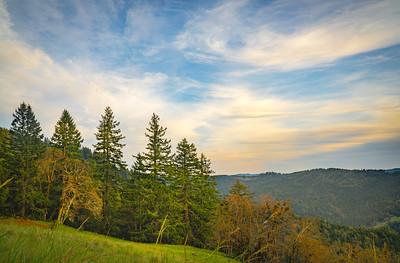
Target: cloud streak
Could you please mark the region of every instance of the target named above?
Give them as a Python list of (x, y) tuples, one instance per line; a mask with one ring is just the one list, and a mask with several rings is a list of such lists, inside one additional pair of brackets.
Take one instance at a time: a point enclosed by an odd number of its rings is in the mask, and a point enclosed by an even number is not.
[[(160, 114), (163, 125), (168, 127), (168, 134), (175, 146), (183, 136), (194, 142), (213, 162), (213, 167), (218, 173), (259, 172), (274, 167), (281, 171), (297, 169), (289, 163), (295, 159), (319, 155), (323, 156), (376, 143), (399, 140), (400, 128), (399, 78), (397, 65), (375, 77), (368, 69), (343, 74), (328, 83), (330, 93), (302, 97), (284, 96), (273, 91), (271, 80), (255, 82), (236, 78), (230, 81), (208, 81), (193, 79), (182, 74), (169, 74), (160, 70), (146, 70), (134, 64), (120, 65), (115, 68), (104, 68), (95, 60), (90, 59), (85, 55), (60, 60), (45, 48), (29, 42), (16, 31), (4, 3), (0, 3), (0, 125), (8, 127), (11, 121), (11, 115), (20, 102), (25, 101), (31, 104), (44, 129), (46, 136), (51, 136), (56, 122), (65, 107), (70, 111), (89, 146), (95, 142), (94, 133), (105, 106), (111, 106), (126, 138), (125, 159), (131, 164), (131, 155), (145, 149), (145, 128), (153, 111)], [(357, 3), (347, 10), (332, 14), (313, 23), (278, 31), (271, 17), (269, 28), (258, 21), (245, 21), (243, 17), (248, 5), (246, 1), (232, 3), (227, 2), (192, 18), (186, 23), (185, 31), (176, 36), (175, 45), (187, 55), (191, 54), (198, 60), (212, 62), (223, 60), (248, 65), (256, 71), (271, 68), (284, 70), (315, 66), (349, 55), (388, 45), (397, 41), (392, 32), (377, 32), (385, 25), (389, 29), (398, 22), (393, 13), (398, 11), (392, 2), (374, 2), (366, 6)], [(127, 20), (134, 24), (153, 18), (151, 7), (143, 7), (139, 13), (146, 17), (138, 19), (134, 12), (129, 12)], [(95, 37), (114, 36), (105, 44), (125, 42), (128, 32), (122, 30), (121, 38), (113, 39), (117, 34), (111, 30), (101, 30), (101, 34)], [(286, 10), (289, 3), (280, 2), (259, 11), (278, 15), (281, 9)], [(141, 43), (149, 37), (140, 30), (131, 33), (131, 43)], [(54, 34), (59, 35), (64, 31), (73, 32), (77, 29), (64, 26), (53, 27)], [(304, 86), (294, 83), (285, 88), (293, 94)], [(319, 9), (312, 12), (313, 16), (321, 17), (324, 12)], [(366, 18), (354, 17), (370, 14), (375, 23)], [(84, 27), (91, 28), (93, 20), (88, 19)], [(342, 41), (343, 45), (335, 50), (333, 46)], [(279, 35), (271, 42), (271, 33)], [(366, 41), (361, 49), (357, 41)], [(152, 28), (158, 33), (158, 22)], [(81, 13), (90, 12), (81, 6)], [(296, 81), (294, 75), (285, 75)], [(311, 80), (307, 84), (319, 85)], [(231, 34), (230, 29), (236, 29), (236, 33)], [(339, 33), (344, 27), (347, 31)], [(199, 15), (205, 15), (201, 21)]]
[[(398, 44), (400, 43), (400, 5), (397, 1), (363, 2), (351, 5), (347, 5), (348, 9), (338, 9), (339, 12), (329, 13), (321, 18), (314, 14), (316, 22), (311, 24), (301, 24), (289, 31), (282, 29), (274, 19), (263, 21), (262, 17), (273, 17), (280, 13), (288, 13), (298, 5), (303, 5), (303, 11), (307, 12), (310, 4), (294, 2), (290, 4), (278, 2), (264, 9), (256, 16), (252, 13), (246, 12), (247, 1), (227, 1), (210, 10), (205, 10), (188, 21), (183, 32), (177, 36), (176, 43), (177, 48), (184, 51), (187, 57), (196, 61), (211, 62), (224, 61), (237, 63), (258, 68), (265, 68), (279, 70), (288, 70), (312, 67), (329, 63), (341, 58), (358, 54)], [(331, 8), (339, 8), (333, 2)], [(288, 20), (297, 20), (286, 16)]]

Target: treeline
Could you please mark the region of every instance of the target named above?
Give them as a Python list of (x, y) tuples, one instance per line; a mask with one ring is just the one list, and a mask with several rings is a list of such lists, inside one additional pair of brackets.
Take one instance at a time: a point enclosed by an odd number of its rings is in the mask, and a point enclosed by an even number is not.
[[(290, 200), (295, 213), (301, 216), (309, 216), (318, 217), (340, 225), (355, 226), (366, 226), (371, 227), (386, 221), (391, 218), (400, 217), (399, 191), (400, 187), (400, 172), (395, 170), (390, 171), (380, 170), (353, 170), (331, 168), (327, 169), (315, 169), (283, 174), (270, 172), (252, 176), (218, 176), (216, 180), (219, 192), (228, 193), (229, 189), (236, 179), (243, 180), (257, 198), (267, 193), (277, 199)], [(395, 223), (390, 224), (395, 227)]]
[(209, 160), (202, 154), (198, 154), (195, 145), (184, 139), (179, 142), (174, 154), (171, 149), (170, 140), (166, 138), (166, 128), (161, 126), (159, 117), (153, 114), (145, 134), (148, 140), (145, 151), (134, 156), (135, 160), (133, 167), (129, 170), (123, 159), (123, 136), (111, 108), (107, 107), (101, 118), (95, 134), (97, 140), (92, 154), (91, 149), (82, 146), (83, 139), (70, 113), (65, 109), (55, 126), (54, 133), (50, 139), (44, 138), (40, 125), (30, 105), (22, 103), (13, 115), (14, 119), (9, 130), (2, 128), (0, 138), (1, 158), (0, 182), (5, 183), (2, 189), (0, 202), (2, 215), (25, 217), (84, 227), (89, 230), (137, 241), (148, 242), (184, 243), (205, 247), (211, 235), (211, 223), (218, 200), (215, 184), (210, 178), (212, 172)]
[(54, 133), (50, 139), (44, 137), (39, 123), (29, 105), (23, 102), (14, 113), (10, 129), (0, 128), (0, 213), (4, 216), (21, 217), (54, 222), (53, 226), (68, 224), (78, 228), (141, 242), (186, 244), (218, 250), (244, 262), (396, 262), (399, 258), (395, 251), (385, 239), (386, 235), (359, 242), (352, 231), (343, 238), (343, 231), (328, 225), (321, 225), (320, 221), (300, 218), (295, 216), (288, 202), (265, 197), (256, 203), (246, 186), (237, 181), (226, 196), (220, 196), (212, 177), (211, 162), (203, 154), (199, 154), (194, 144), (182, 138), (174, 151), (158, 116), (153, 114), (145, 133), (147, 140), (146, 150), (134, 155), (134, 165), (129, 169), (123, 159), (123, 136), (111, 108), (107, 107), (101, 118), (95, 134), (97, 140), (92, 149), (82, 146), (83, 139), (70, 113), (65, 109), (55, 126)]

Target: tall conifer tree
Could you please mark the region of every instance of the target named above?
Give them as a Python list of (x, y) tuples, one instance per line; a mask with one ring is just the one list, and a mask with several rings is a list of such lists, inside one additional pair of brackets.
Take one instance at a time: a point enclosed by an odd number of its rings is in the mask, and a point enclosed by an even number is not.
[[(138, 201), (137, 210), (133, 216), (138, 224), (137, 228), (140, 228), (142, 233), (137, 232), (132, 238), (138, 241), (156, 242), (157, 235), (164, 220), (168, 217), (168, 221), (170, 221), (173, 211), (171, 208), (173, 204), (172, 195), (168, 185), (172, 162), (170, 139), (165, 138), (167, 128), (160, 126), (160, 117), (153, 113), (145, 134), (148, 140), (146, 150), (143, 154), (139, 154), (135, 157), (136, 161), (133, 167), (133, 185), (136, 189), (140, 189), (135, 197)], [(163, 241), (169, 241), (173, 238), (168, 233), (173, 229), (170, 225), (164, 236)]]
[(147, 170), (144, 161), (144, 156), (139, 152), (137, 155), (133, 156), (135, 160), (130, 173), (129, 179), (126, 183), (126, 188), (123, 192), (123, 196), (124, 202), (122, 210), (122, 216), (125, 221), (123, 224), (124, 232), (129, 235), (126, 237), (137, 241), (153, 241), (151, 238), (152, 233), (147, 228), (149, 225), (149, 215), (148, 211), (154, 209), (154, 202), (155, 192), (154, 190), (156, 181), (154, 177), (148, 176)]
[(185, 234), (185, 239), (188, 243), (200, 246), (204, 246), (206, 241), (210, 234), (210, 224), (218, 200), (216, 187), (215, 183), (209, 177), (212, 173), (210, 161), (201, 153), (200, 160), (197, 156), (197, 151), (195, 145), (184, 139), (178, 144), (174, 160), (175, 170), (175, 175), (173, 178), (173, 185), (176, 191), (178, 200), (181, 205), (181, 211)]
[(179, 203), (182, 205), (183, 215), (182, 217), (185, 230), (186, 237), (190, 242), (193, 237), (193, 235), (190, 223), (192, 214), (192, 197), (194, 189), (193, 188), (194, 177), (198, 174), (198, 161), (195, 144), (191, 143), (189, 144), (185, 137), (181, 142), (178, 143), (178, 144), (174, 161), (176, 169), (176, 176), (174, 177), (174, 181), (175, 185), (178, 189), (179, 194), (178, 195)]
[(55, 131), (51, 139), (51, 144), (56, 147), (62, 150), (65, 156), (73, 157), (77, 157), (79, 154), (79, 150), (83, 141), (80, 133), (76, 127), (75, 123), (73, 119), (67, 110), (63, 110), (61, 117), (57, 123), (55, 127)]
[(213, 174), (214, 172), (211, 168), (211, 161), (208, 159), (206, 157), (202, 152), (199, 159), (199, 161), (198, 166), (199, 164), (199, 169), (200, 175), (205, 176), (209, 176)]
[(119, 171), (125, 169), (126, 165), (122, 159), (123, 155), (122, 150), (125, 144), (121, 143), (121, 140), (125, 138), (121, 133), (121, 131), (118, 127), (120, 123), (114, 119), (114, 115), (110, 107), (106, 107), (104, 115), (102, 115), (96, 136), (97, 142), (94, 146), (95, 147), (94, 154), (97, 161), (103, 186), (103, 210), (105, 223), (105, 227), (109, 229), (110, 223), (113, 198), (119, 178)]
[(159, 123), (160, 119), (159, 116), (153, 113), (147, 129), (146, 127), (147, 133), (144, 133), (148, 139), (148, 143), (146, 147), (147, 151), (144, 156), (145, 163), (147, 167), (147, 171), (153, 176), (158, 177), (166, 176), (168, 168), (171, 162), (171, 149), (170, 140), (165, 138), (166, 128), (162, 127)]
[(15, 112), (13, 115), (14, 119), (12, 122), (10, 131), (12, 136), (14, 159), (15, 163), (14, 164), (16, 178), (14, 182), (15, 187), (14, 192), (14, 200), (21, 216), (25, 217), (28, 209), (34, 208), (35, 195), (36, 196), (38, 192), (34, 183), (34, 178), (36, 175), (36, 168), (35, 163), (44, 151), (44, 145), (42, 141), (43, 137), (41, 127), (34, 114), (30, 105), (23, 102)]

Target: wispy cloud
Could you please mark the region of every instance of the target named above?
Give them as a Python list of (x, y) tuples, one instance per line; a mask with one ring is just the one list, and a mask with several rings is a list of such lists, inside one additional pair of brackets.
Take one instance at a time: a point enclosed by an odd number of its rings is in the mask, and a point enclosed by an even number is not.
[[(400, 43), (400, 4), (396, 1), (362, 2), (350, 4), (342, 3), (342, 7), (334, 2), (329, 5), (324, 4), (292, 2), (277, 2), (265, 8), (260, 12), (250, 12), (245, 8), (249, 5), (248, 1), (227, 1), (212, 9), (205, 10), (188, 21), (183, 32), (177, 36), (176, 43), (177, 48), (184, 51), (188, 58), (203, 62), (218, 61), (227, 61), (260, 68), (286, 70), (310, 67), (328, 63), (344, 57), (394, 45)], [(304, 9), (299, 14), (307, 14), (316, 20), (312, 23), (301, 20), (297, 17), (290, 17), (291, 12), (300, 6)], [(281, 27), (278, 22), (284, 20), (278, 15), (287, 13), (285, 20), (300, 22), (290, 29)], [(328, 6), (332, 10), (329, 14), (325, 12)]]
[[(208, 68), (189, 62), (178, 67), (175, 62), (167, 63), (168, 71), (163, 71), (157, 63), (149, 63), (152, 67), (142, 67), (143, 57), (133, 56), (126, 61), (121, 61), (120, 55), (143, 43), (155, 41), (156, 33), (162, 31), (165, 17), (159, 19), (153, 6), (129, 6), (125, 19), (119, 19), (124, 25), (117, 29), (112, 28), (124, 6), (109, 3), (110, 15), (102, 12), (95, 14), (98, 7), (88, 8), (86, 3), (73, 3), (73, 14), (60, 11), (57, 2), (42, 7), (55, 12), (38, 22), (46, 37), (41, 37), (38, 31), (29, 36), (27, 24), (20, 21), (15, 24), (4, 3), (0, 1), (0, 124), (9, 127), (12, 112), (22, 100), (31, 103), (47, 136), (51, 136), (56, 122), (63, 108), (70, 110), (85, 138), (85, 145), (94, 144), (94, 133), (105, 106), (112, 106), (126, 138), (125, 159), (131, 162), (131, 155), (144, 150), (145, 142), (144, 130), (153, 111), (160, 114), (164, 126), (168, 127), (168, 135), (175, 145), (183, 136), (195, 142), (199, 149), (213, 160), (214, 169), (219, 173), (232, 172), (258, 172), (274, 167), (281, 171), (296, 169), (290, 162), (296, 158), (305, 159), (309, 156), (324, 155), (391, 140), (399, 141), (400, 127), (399, 81), (398, 66), (380, 53), (372, 56), (372, 61), (364, 64), (388, 63), (389, 69), (377, 72), (365, 67), (351, 71), (337, 69), (323, 73), (330, 76), (319, 80), (300, 71), (294, 75), (279, 75), (280, 79), (292, 80), (274, 82), (272, 73), (261, 79), (236, 79), (250, 73), (264, 73), (266, 68), (289, 69), (309, 67), (327, 63), (342, 57), (397, 43), (398, 29), (393, 27), (399, 22), (394, 14), (399, 11), (396, 2), (380, 2), (356, 3), (331, 14), (332, 4), (315, 7), (308, 12), (316, 21), (306, 16), (291, 18), (299, 24), (284, 29), (276, 23), (283, 11), (299, 7), (290, 2), (279, 1), (260, 9), (253, 18), (247, 15), (255, 10), (247, 1), (223, 3), (211, 9), (204, 10), (190, 19), (181, 35), (169, 37), (175, 39), (175, 47), (192, 59), (209, 62), (224, 61), (239, 65), (237, 73), (231, 72), (231, 80), (206, 80), (185, 75), (187, 66), (197, 76), (214, 70), (225, 73), (223, 67)], [(57, 49), (68, 47), (76, 37), (77, 45), (70, 48), (73, 55), (65, 53), (60, 57)], [(171, 58), (162, 50), (172, 47), (167, 45), (149, 55), (161, 54), (157, 62)], [(278, 85), (294, 96), (286, 96), (274, 91)], [(112, 61), (116, 67), (104, 67), (102, 60)], [(267, 22), (261, 24), (264, 12), (272, 15)], [(303, 89), (309, 90), (306, 97), (296, 95)], [(65, 18), (67, 14), (76, 16), (73, 22)], [(329, 93), (321, 92), (323, 81)], [(39, 15), (40, 7), (30, 7), (35, 11)], [(42, 43), (49, 38), (55, 42)], [(86, 38), (85, 32), (92, 34)], [(313, 168), (320, 163), (312, 163)], [(109, 49), (112, 54), (104, 53)]]

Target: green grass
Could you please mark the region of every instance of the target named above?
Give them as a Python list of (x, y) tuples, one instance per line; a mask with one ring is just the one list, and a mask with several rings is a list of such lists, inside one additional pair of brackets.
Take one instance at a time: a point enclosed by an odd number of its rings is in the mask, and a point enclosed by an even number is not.
[(122, 240), (89, 232), (79, 231), (71, 227), (61, 226), (52, 231), (49, 224), (44, 222), (14, 219), (1, 219), (0, 224), (0, 262), (109, 262), (205, 262), (209, 263), (228, 262), (236, 262), (218, 252), (179, 245), (162, 245), (139, 243)]

